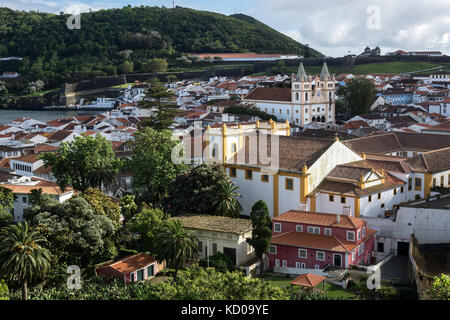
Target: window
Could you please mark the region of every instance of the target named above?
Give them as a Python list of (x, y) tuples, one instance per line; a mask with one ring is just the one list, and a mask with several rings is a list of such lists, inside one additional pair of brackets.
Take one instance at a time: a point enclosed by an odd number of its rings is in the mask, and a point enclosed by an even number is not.
[(198, 241), (198, 249), (199, 253), (202, 253), (203, 251), (203, 245), (202, 241)]
[(355, 241), (355, 232), (351, 231), (347, 231), (346, 234), (347, 241)]
[(378, 196), (378, 200), (382, 199), (381, 198), (381, 193), (379, 193)]
[(215, 145), (212, 150), (211, 156), (213, 157), (211, 158), (217, 158), (217, 148)]
[(303, 259), (307, 259), (307, 250), (305, 249), (299, 249), (298, 253), (298, 257)]
[(253, 171), (251, 170), (246, 170), (246, 179), (248, 180), (252, 180), (253, 176), (252, 173), (253, 175)]
[(303, 226), (301, 225), (297, 225), (296, 228), (296, 232), (303, 232)]
[(278, 259), (277, 258), (275, 262), (276, 266), (276, 267), (280, 267), (280, 260)]
[(437, 183), (437, 182), (436, 178), (433, 178), (433, 187), (436, 187)]
[(411, 191), (412, 189), (412, 178), (409, 178), (408, 183), (408, 191)]
[(381, 205), (381, 208), (385, 208), (385, 204), (383, 202)]
[(254, 249), (248, 242), (247, 244), (247, 255), (251, 254), (254, 250)]
[(420, 178), (415, 178), (415, 190), (417, 191), (421, 191), (422, 187), (422, 179)]
[(404, 193), (404, 189), (403, 185), (400, 189), (400, 192), (403, 193)]
[(346, 203), (346, 198), (345, 197), (341, 197), (341, 203), (344, 204)]
[(334, 202), (334, 195), (329, 195), (329, 200), (330, 202)]
[(360, 240), (361, 238), (361, 230), (358, 230), (357, 233), (357, 240)]
[(130, 279), (131, 278), (130, 280), (131, 282), (135, 282), (135, 274), (134, 272), (132, 273), (131, 273), (130, 277), (131, 275)]
[(393, 191), (395, 196), (396, 194), (397, 196), (397, 189), (394, 189)]
[(154, 266), (155, 266), (154, 264), (147, 267), (147, 278), (153, 277), (155, 274), (155, 270)]
[(368, 198), (368, 202), (372, 202), (372, 197), (371, 194)]
[(296, 262), (296, 269), (300, 269), (301, 267), (301, 266), (300, 262)]
[(274, 223), (274, 232), (280, 233), (281, 231), (281, 224), (279, 223)]
[(22, 197), (22, 201), (23, 203), (27, 203), (27, 197)]
[(444, 176), (442, 176), (441, 175), (440, 180), (441, 187), (444, 187)]
[(330, 228), (326, 228), (325, 231), (325, 235), (327, 236), (331, 236), (331, 229)]
[(237, 147), (236, 143), (233, 143), (231, 149), (232, 153), (236, 153), (237, 151)]
[(271, 254), (276, 254), (277, 252), (277, 247), (274, 245), (270, 245), (269, 252)]
[(363, 243), (359, 246), (358, 247), (358, 255), (360, 256), (364, 253), (365, 249), (364, 243)]
[(261, 175), (261, 181), (263, 182), (267, 182), (265, 183), (269, 182), (269, 176), (267, 175)]
[(377, 247), (377, 251), (380, 252), (384, 252), (384, 243), (378, 243)]
[[(217, 244), (215, 243), (214, 242), (212, 247), (213, 249), (213, 255), (217, 253)], [(249, 245), (248, 242), (247, 245)]]
[(308, 233), (313, 234), (320, 234), (320, 228), (318, 227), (308, 227)]
[(286, 190), (292, 190), (290, 191), (294, 190), (294, 184), (293, 179), (287, 178), (286, 177), (285, 184)]
[(319, 265), (315, 265), (315, 269), (318, 269), (316, 270), (320, 269), (320, 266)]
[(325, 252), (317, 251), (316, 254), (316, 260), (319, 261), (325, 261)]
[(237, 174), (236, 168), (230, 168), (230, 177), (236, 178)]

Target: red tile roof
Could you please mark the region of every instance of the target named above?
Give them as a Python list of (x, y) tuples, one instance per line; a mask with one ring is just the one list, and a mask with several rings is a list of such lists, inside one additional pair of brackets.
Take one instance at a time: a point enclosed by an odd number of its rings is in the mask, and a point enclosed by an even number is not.
[(328, 226), (343, 228), (358, 228), (367, 224), (363, 220), (345, 215), (341, 215), (339, 224), (337, 221), (337, 214), (332, 214), (320, 213), (291, 210), (273, 219), (273, 221), (280, 222), (288, 222), (301, 223), (313, 225)]
[(317, 286), (323, 282), (326, 278), (326, 277), (321, 276), (314, 274), (307, 273), (309, 274), (304, 274), (299, 277), (291, 282), (289, 283), (292, 285), (301, 286), (306, 287), (313, 288)]
[(263, 88), (259, 87), (257, 88), (256, 88), (245, 97), (246, 100), (254, 100), (277, 101), (289, 101), (289, 103), (292, 99), (291, 93), (291, 89), (289, 88)]
[(127, 257), (121, 260), (115, 262), (109, 265), (102, 267), (98, 271), (109, 268), (113, 269), (123, 274), (129, 274), (133, 272), (143, 268), (157, 261), (151, 256), (144, 253), (140, 253), (135, 255)]

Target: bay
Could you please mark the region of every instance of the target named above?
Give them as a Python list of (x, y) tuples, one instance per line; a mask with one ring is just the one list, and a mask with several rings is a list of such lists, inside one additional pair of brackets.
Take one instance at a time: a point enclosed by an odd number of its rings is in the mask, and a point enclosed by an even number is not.
[(44, 122), (46, 122), (57, 119), (62, 118), (74, 117), (84, 115), (95, 115), (104, 113), (104, 111), (60, 111), (38, 110), (34, 111), (22, 110), (0, 110), (0, 124), (6, 124), (18, 118), (24, 117), (23, 118), (27, 117)]

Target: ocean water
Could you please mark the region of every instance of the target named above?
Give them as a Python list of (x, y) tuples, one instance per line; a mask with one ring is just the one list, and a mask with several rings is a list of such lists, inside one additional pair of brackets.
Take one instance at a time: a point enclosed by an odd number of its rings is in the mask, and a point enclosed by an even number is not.
[(77, 116), (84, 115), (94, 115), (103, 113), (105, 111), (52, 111), (46, 110), (38, 111), (16, 110), (0, 110), (0, 124), (6, 124), (18, 118), (23, 117), (29, 117), (41, 121), (45, 122), (60, 118), (64, 118)]

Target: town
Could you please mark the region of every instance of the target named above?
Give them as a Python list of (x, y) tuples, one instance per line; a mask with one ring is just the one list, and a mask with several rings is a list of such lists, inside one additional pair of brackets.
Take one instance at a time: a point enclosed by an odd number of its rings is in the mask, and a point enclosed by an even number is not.
[[(361, 306), (363, 316), (372, 311), (370, 304), (391, 305), (405, 314), (423, 303), (450, 300), (450, 5), (449, 0), (417, 1), (242, 1), (157, 0), (153, 1), (95, 1), (3, 0), (0, 10), (0, 306), (23, 304), (36, 317), (38, 302), (64, 302), (70, 305), (61, 313), (46, 307), (45, 315), (84, 312), (77, 301), (108, 304), (99, 309), (103, 318), (142, 309), (159, 312), (167, 319), (249, 317), (277, 319), (285, 314), (303, 316), (305, 309), (316, 314), (343, 315)], [(374, 306), (378, 316), (390, 309)]]
[[(364, 283), (373, 267), (380, 268), (383, 297), (400, 295), (396, 285), (409, 286), (408, 294), (423, 299), (428, 297), (436, 277), (449, 272), (448, 258), (450, 186), (450, 73), (444, 71), (404, 74), (333, 75), (325, 62), (319, 75), (307, 74), (301, 62), (296, 74), (271, 76), (215, 77), (208, 80), (184, 80), (162, 83), (156, 79), (127, 85), (104, 113), (44, 121), (22, 118), (0, 125), (0, 184), (6, 209), (20, 228), (29, 228), (28, 223), (44, 227), (57, 248), (60, 261), (96, 266), (96, 274), (107, 279), (116, 278), (125, 283), (166, 281), (168, 272), (176, 277), (179, 270), (195, 263), (227, 270), (241, 270), (247, 279), (261, 277), (270, 282), (282, 281), (286, 287), (311, 288), (315, 293), (336, 291), (344, 297), (363, 297), (367, 290), (354, 289)], [(107, 243), (100, 245), (93, 234), (84, 239), (91, 251), (73, 260), (64, 255), (65, 251), (82, 252), (82, 244), (72, 236), (99, 223), (103, 225), (97, 232)], [(352, 108), (351, 89), (365, 84), (373, 89), (372, 98), (363, 114)], [(160, 246), (176, 246), (177, 240), (188, 243), (176, 259)], [(276, 299), (283, 293), (268, 290), (263, 298)], [(183, 161), (174, 161), (172, 151), (178, 149)], [(85, 218), (76, 218), (78, 210), (87, 210)], [(109, 221), (96, 220), (92, 215), (99, 214)], [(261, 233), (260, 228), (269, 228), (269, 234)], [(61, 216), (61, 210), (67, 210), (68, 217)]]

